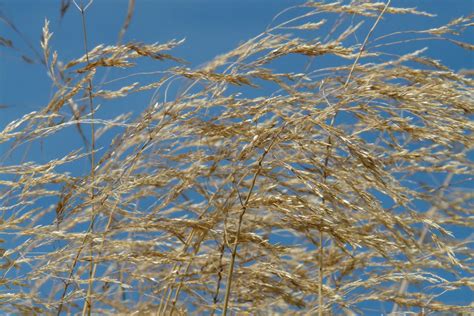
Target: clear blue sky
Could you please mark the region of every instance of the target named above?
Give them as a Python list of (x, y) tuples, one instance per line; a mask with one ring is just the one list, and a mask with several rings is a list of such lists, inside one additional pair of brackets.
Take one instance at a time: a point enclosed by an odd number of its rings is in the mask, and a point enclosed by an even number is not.
[[(228, 51), (243, 41), (262, 32), (274, 16), (285, 8), (305, 1), (270, 0), (137, 0), (133, 21), (125, 37), (125, 41), (152, 42), (164, 42), (169, 40), (186, 38), (185, 44), (172, 52), (177, 56), (181, 57), (191, 62), (191, 66), (197, 66), (218, 54)], [(33, 51), (4, 23), (0, 23), (0, 36), (11, 39), (20, 52), (0, 47), (0, 104), (9, 107), (1, 112), (0, 127), (22, 114), (41, 108), (49, 99), (51, 85), (42, 65), (30, 65), (21, 60), (22, 53), (33, 58)], [(0, 9), (3, 15), (10, 19), (40, 53), (40, 37), (45, 18), (51, 21), (50, 28), (53, 33), (52, 48), (58, 51), (60, 59), (67, 60), (77, 57), (83, 50), (81, 22), (78, 10), (72, 5), (61, 22), (59, 18), (60, 0), (0, 0)], [(87, 12), (87, 26), (89, 33), (89, 47), (102, 43), (114, 44), (127, 12), (127, 0), (95, 0)], [(474, 11), (474, 0), (437, 0), (423, 1), (395, 0), (391, 5), (415, 7), (437, 14), (437, 19), (421, 18), (424, 24), (410, 27), (424, 28), (444, 23), (459, 15), (466, 15)], [(439, 49), (435, 46), (429, 51), (430, 55), (455, 69), (466, 68), (473, 68), (472, 54), (454, 47), (447, 49), (445, 43), (439, 43)], [(398, 16), (382, 22), (376, 31), (381, 34), (404, 27), (410, 17)]]

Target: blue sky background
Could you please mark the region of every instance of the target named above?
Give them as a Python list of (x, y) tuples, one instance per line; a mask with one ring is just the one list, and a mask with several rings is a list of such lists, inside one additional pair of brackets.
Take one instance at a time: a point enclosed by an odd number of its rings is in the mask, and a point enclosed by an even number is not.
[[(198, 67), (215, 56), (233, 49), (240, 43), (264, 31), (275, 15), (287, 7), (300, 4), (305, 1), (272, 0), (137, 0), (131, 24), (124, 38), (124, 42), (130, 41), (147, 43), (164, 42), (174, 39), (187, 39), (181, 46), (171, 51), (174, 56), (188, 60), (190, 68)], [(35, 52), (29, 47), (30, 43), (41, 55), (40, 38), (46, 17), (50, 22), (50, 31), (54, 33), (50, 45), (52, 49), (58, 51), (59, 59), (66, 62), (83, 54), (81, 15), (73, 4), (61, 21), (60, 18), (60, 1), (46, 0), (0, 0), (1, 17), (6, 17), (23, 33), (24, 40), (9, 27), (0, 20), (0, 36), (12, 40), (15, 50), (0, 46), (0, 129), (10, 122), (29, 112), (39, 110), (47, 104), (53, 92), (51, 82), (46, 73), (44, 66), (38, 63), (30, 64), (22, 61), (22, 54), (35, 59)], [(420, 10), (437, 14), (436, 18), (419, 17), (418, 24), (412, 24), (413, 16), (394, 16), (385, 18), (376, 29), (373, 38), (391, 32), (403, 29), (426, 29), (444, 24), (456, 17), (474, 13), (474, 0), (418, 0), (394, 0), (391, 5), (399, 7), (416, 7)], [(127, 12), (128, 0), (95, 0), (86, 13), (89, 49), (101, 43), (112, 45), (116, 42)], [(456, 46), (440, 41), (430, 43), (430, 50), (425, 54), (456, 70), (474, 68), (473, 54)], [(74, 129), (70, 131), (74, 138), (69, 140), (67, 134), (52, 137), (49, 142), (29, 150), (27, 160), (43, 162), (81, 146), (81, 141)], [(144, 93), (126, 101), (114, 100), (113, 107), (104, 106), (98, 115), (106, 117), (123, 112), (133, 111), (139, 113), (150, 101), (152, 93)], [(301, 72), (305, 64), (298, 59), (288, 59), (288, 63), (276, 66), (290, 69), (294, 72)], [(455, 303), (465, 304), (472, 300), (471, 293), (467, 292), (446, 296)], [(426, 43), (417, 42), (404, 46), (407, 52), (422, 48)], [(167, 69), (165, 65), (154, 62), (151, 69), (140, 69), (150, 71)], [(473, 30), (457, 39), (472, 42)], [(363, 39), (372, 23), (367, 23), (358, 35)], [(22, 155), (22, 150), (5, 161), (10, 163)], [(5, 144), (0, 144), (0, 158), (9, 147)], [(322, 68), (328, 66), (316, 60), (314, 68)], [(112, 79), (118, 74), (112, 73), (107, 76)], [(316, 33), (309, 36), (325, 36)], [(77, 167), (87, 169), (87, 165)], [(394, 51), (401, 55), (405, 52)], [(296, 16), (290, 12), (287, 16)], [(277, 21), (284, 21), (284, 16)]]
[[(220, 0), (138, 0), (130, 26), (124, 38), (124, 42), (162, 43), (175, 39), (185, 39), (184, 43), (170, 52), (174, 55), (189, 62), (189, 67), (196, 68), (215, 56), (229, 51), (242, 42), (263, 32), (275, 16), (286, 8), (304, 3), (306, 1), (272, 0)], [(40, 38), (46, 17), (50, 22), (50, 31), (54, 33), (50, 44), (52, 51), (57, 50), (60, 60), (66, 62), (84, 53), (81, 17), (73, 3), (61, 21), (60, 16), (60, 0), (0, 0), (1, 16), (10, 20), (24, 36), (18, 36), (4, 21), (0, 21), (0, 36), (12, 40), (15, 50), (0, 46), (0, 128), (29, 112), (39, 110), (47, 104), (53, 92), (51, 82), (42, 63), (28, 64), (21, 59), (23, 55), (35, 60), (35, 54), (30, 45), (41, 55)], [(474, 0), (438, 0), (426, 1), (394, 0), (391, 6), (406, 7), (416, 7), (420, 10), (437, 14), (436, 18), (419, 17), (414, 25), (413, 16), (407, 15), (386, 16), (377, 27), (372, 38), (395, 31), (411, 29), (425, 29), (442, 25), (459, 16), (473, 12)], [(115, 44), (127, 13), (128, 0), (95, 0), (86, 12), (89, 48), (102, 44)], [(473, 53), (442, 41), (431, 41), (426, 55), (439, 60), (454, 70), (474, 68)], [(104, 106), (98, 114), (105, 117), (118, 113), (132, 111), (138, 113), (151, 101), (152, 93), (131, 97), (135, 102), (132, 107), (128, 98), (125, 103), (119, 99), (113, 101), (113, 108)], [(281, 71), (289, 70), (295, 72), (303, 71), (307, 58), (286, 58), (273, 65)], [(399, 45), (385, 48), (396, 54), (402, 54), (425, 47), (427, 43), (415, 42), (403, 46), (405, 50), (401, 53)], [(132, 71), (153, 71), (166, 69), (168, 65), (156, 62), (141, 65)], [(338, 61), (331, 56), (315, 60), (314, 68), (323, 68)], [(44, 144), (43, 156), (31, 155), (36, 159), (58, 156)], [(358, 31), (358, 42), (362, 41), (372, 22), (368, 22)], [(282, 22), (288, 17), (295, 17), (299, 11), (295, 9), (278, 18), (275, 22)], [(127, 69), (121, 72), (111, 71), (106, 79), (112, 79), (131, 72)], [(469, 30), (458, 39), (468, 41), (473, 34), (473, 30)], [(316, 31), (308, 37), (325, 37), (324, 31)], [(51, 138), (51, 145), (57, 148), (62, 139)], [(72, 137), (78, 146), (82, 143), (76, 132)], [(7, 150), (6, 144), (0, 144), (0, 152)], [(100, 72), (96, 77), (96, 82), (105, 77)], [(322, 15), (312, 19), (321, 19), (326, 17)], [(143, 80), (138, 77), (130, 82)]]
[[(304, 1), (272, 0), (220, 0), (137, 0), (132, 22), (125, 36), (125, 41), (150, 42), (164, 42), (174, 39), (187, 39), (182, 46), (173, 50), (173, 54), (190, 62), (195, 67), (209, 60), (214, 56), (229, 51), (241, 42), (262, 32), (276, 14), (287, 7), (303, 3)], [(21, 55), (25, 54), (31, 58), (34, 54), (25, 43), (4, 23), (0, 23), (0, 36), (11, 39), (20, 52), (0, 47), (0, 104), (7, 107), (0, 117), (0, 127), (25, 113), (41, 108), (49, 99), (51, 91), (51, 84), (42, 65), (30, 65), (21, 60)], [(81, 18), (77, 9), (72, 5), (61, 22), (59, 11), (61, 1), (47, 0), (0, 0), (0, 9), (3, 15), (10, 19), (40, 53), (40, 37), (45, 17), (50, 21), (50, 29), (54, 34), (51, 41), (52, 49), (58, 51), (60, 59), (67, 61), (83, 53)], [(128, 0), (95, 0), (87, 12), (88, 44), (90, 48), (102, 43), (109, 44), (115, 43), (127, 12)], [(421, 1), (398, 0), (392, 1), (392, 5), (413, 7), (437, 14), (437, 18), (419, 18), (419, 25), (409, 24), (413, 28), (427, 28), (447, 22), (455, 17), (472, 13), (474, 6), (474, 0), (445, 0)], [(472, 54), (466, 51), (440, 41), (438, 45), (430, 42), (429, 56), (441, 60), (452, 69), (473, 68)], [(411, 16), (399, 15), (385, 19), (378, 27), (375, 35), (385, 33), (407, 27), (408, 22), (413, 20)], [(472, 35), (472, 31), (465, 36)]]

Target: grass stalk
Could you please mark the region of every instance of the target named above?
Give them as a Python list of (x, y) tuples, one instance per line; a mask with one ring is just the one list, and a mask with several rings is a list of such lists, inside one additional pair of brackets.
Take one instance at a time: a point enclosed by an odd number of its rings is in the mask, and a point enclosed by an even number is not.
[(267, 148), (265, 148), (263, 153), (260, 157), (258, 161), (257, 170), (254, 175), (251, 183), (249, 191), (245, 200), (241, 205), (242, 209), (239, 216), (236, 234), (234, 243), (231, 254), (231, 258), (228, 271), (227, 278), (226, 288), (223, 307), (223, 315), (226, 316), (227, 314), (230, 296), (232, 284), (232, 278), (235, 264), (235, 260), (237, 253), (243, 218), (247, 210), (252, 193), (255, 187), (256, 181), (263, 167), (263, 161), (267, 155), (270, 151), (278, 137), (285, 127), (284, 124), (272, 139), (271, 142)]

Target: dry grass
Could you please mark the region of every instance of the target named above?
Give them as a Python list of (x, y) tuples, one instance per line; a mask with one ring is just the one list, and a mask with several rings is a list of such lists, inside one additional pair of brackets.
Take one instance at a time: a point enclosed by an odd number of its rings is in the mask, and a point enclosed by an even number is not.
[[(426, 49), (408, 51), (404, 45), (423, 39), (424, 47), (435, 41), (472, 50), (473, 46), (456, 39), (456, 34), (473, 25), (472, 15), (435, 28), (410, 30), (374, 37), (373, 31), (391, 15), (412, 14), (414, 21), (430, 14), (385, 3), (353, 0), (350, 4), (312, 2), (278, 16), (266, 31), (195, 70), (169, 52), (183, 41), (155, 44), (121, 43), (132, 18), (135, 4), (132, 0), (117, 44), (86, 48), (83, 56), (68, 62), (60, 62), (60, 53), (51, 52), (48, 21), (43, 29), (42, 58), (56, 91), (42, 110), (30, 113), (1, 128), (0, 142), (10, 146), (10, 154), (74, 129), (85, 144), (46, 163), (34, 163), (25, 151), (26, 160), (0, 166), (1, 232), (10, 247), (2, 250), (1, 312), (28, 315), (71, 313), (140, 315), (159, 314), (290, 314), (295, 315), (364, 314), (370, 301), (379, 313), (399, 312), (412, 311), (427, 315), (435, 312), (468, 313), (473, 307), (451, 304), (442, 295), (450, 291), (473, 290), (472, 238), (461, 235), (472, 228), (472, 190), (468, 189), (472, 174), (473, 89), (472, 71), (456, 72), (427, 56)], [(125, 83), (118, 89), (111, 89), (97, 74), (110, 67), (127, 68), (148, 59), (175, 63), (149, 83), (130, 82), (130, 75), (112, 81)], [(147, 91), (155, 94), (142, 114), (117, 113), (115, 119), (102, 118), (99, 104)], [(277, 62), (306, 57), (310, 62), (305, 72), (279, 72)], [(188, 82), (174, 98), (167, 90), (178, 82)], [(70, 1), (61, 1), (62, 16), (71, 5)], [(89, 161), (89, 170), (79, 172), (77, 165)], [(107, 147), (96, 145), (107, 134)], [(319, 59), (332, 56), (322, 69)], [(314, 38), (324, 29), (329, 38)], [(352, 23), (347, 15), (366, 24)]]

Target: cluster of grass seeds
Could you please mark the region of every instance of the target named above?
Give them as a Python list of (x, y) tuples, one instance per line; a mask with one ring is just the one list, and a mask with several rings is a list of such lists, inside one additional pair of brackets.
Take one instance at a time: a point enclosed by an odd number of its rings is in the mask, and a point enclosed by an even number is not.
[[(171, 51), (183, 41), (148, 44), (122, 42), (132, 17), (135, 1), (131, 0), (118, 43), (87, 48), (87, 26), (84, 18), (84, 55), (65, 63), (49, 44), (52, 34), (46, 20), (42, 37), (43, 63), (56, 90), (47, 105), (0, 128), (0, 143), (10, 146), (7, 155), (24, 150), (24, 160), (0, 165), (1, 234), (6, 241), (2, 247), (0, 305), (1, 312), (28, 315), (71, 314), (174, 315), (194, 314), (271, 315), (358, 315), (370, 312), (400, 314), (411, 311), (426, 315), (437, 312), (466, 313), (473, 309), (444, 299), (446, 292), (472, 291), (472, 237), (464, 235), (473, 227), (472, 182), (473, 83), (472, 70), (454, 71), (429, 57), (426, 47), (409, 51), (404, 45), (422, 41), (427, 48), (434, 41), (472, 51), (474, 45), (457, 40), (457, 35), (473, 25), (472, 16), (453, 19), (449, 24), (429, 29), (403, 30), (376, 38), (375, 31), (387, 19), (410, 14), (415, 22), (433, 15), (410, 8), (397, 8), (389, 1), (309, 2), (283, 12), (260, 34), (198, 68), (191, 68)], [(42, 164), (26, 148), (64, 134), (76, 134), (83, 144)], [(99, 105), (153, 92), (152, 99), (142, 113), (115, 113), (112, 119)], [(134, 65), (152, 60), (169, 66), (148, 81), (133, 72)], [(298, 58), (309, 61), (305, 70), (280, 71), (281, 65)], [(113, 67), (128, 74), (108, 81), (97, 75)], [(70, 1), (61, 1), (61, 14), (73, 6)], [(83, 18), (95, 7), (77, 7)], [(181, 88), (175, 96), (168, 90), (181, 83)]]

